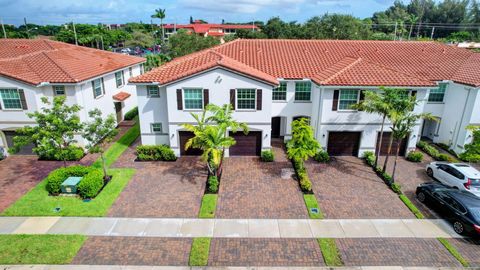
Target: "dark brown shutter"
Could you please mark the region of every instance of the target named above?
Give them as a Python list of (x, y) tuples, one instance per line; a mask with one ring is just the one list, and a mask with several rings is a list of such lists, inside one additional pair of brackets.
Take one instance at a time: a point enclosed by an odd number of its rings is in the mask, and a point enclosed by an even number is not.
[(338, 104), (339, 94), (339, 90), (334, 90), (333, 99), (332, 107), (332, 111), (337, 111), (338, 109)]
[(19, 94), (22, 107), (23, 110), (28, 110), (27, 102), (26, 101), (25, 94), (23, 89), (18, 89), (18, 92)]
[(230, 89), (230, 103), (232, 107), (233, 110), (235, 110), (235, 89)]
[(182, 94), (182, 89), (177, 89), (176, 91), (177, 97), (177, 109), (179, 110), (183, 110)]
[[(359, 99), (359, 103), (363, 102), (365, 98), (365, 94), (364, 91), (366, 90), (358, 90), (360, 91), (359, 96), (360, 94)], [(362, 111), (360, 108), (359, 111)]]
[(257, 94), (256, 92), (257, 97), (257, 101), (256, 108), (258, 110), (262, 110), (262, 89), (257, 89)]
[(204, 104), (203, 104), (205, 108), (209, 103), (209, 91), (208, 89), (204, 89), (203, 92), (203, 100)]

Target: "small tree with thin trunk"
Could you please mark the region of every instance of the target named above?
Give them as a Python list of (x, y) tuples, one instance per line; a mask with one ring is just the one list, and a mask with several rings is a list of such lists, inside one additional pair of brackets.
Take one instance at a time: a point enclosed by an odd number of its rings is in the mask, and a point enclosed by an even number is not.
[(86, 148), (90, 154), (99, 153), (102, 161), (102, 165), (104, 176), (104, 180), (108, 178), (107, 174), (106, 161), (104, 155), (106, 144), (110, 143), (118, 133), (116, 129), (116, 122), (115, 118), (113, 114), (108, 115), (105, 119), (102, 117), (102, 113), (98, 108), (88, 112), (90, 118), (92, 119), (90, 122), (86, 123), (83, 133), (84, 138), (89, 141)]
[(314, 156), (318, 152), (320, 148), (320, 144), (314, 137), (312, 128), (309, 124), (308, 119), (304, 118), (301, 118), (292, 122), (292, 138), (287, 144), (287, 155), (289, 159), (294, 159), (299, 162), (302, 169), (304, 167), (303, 163), (309, 158)]

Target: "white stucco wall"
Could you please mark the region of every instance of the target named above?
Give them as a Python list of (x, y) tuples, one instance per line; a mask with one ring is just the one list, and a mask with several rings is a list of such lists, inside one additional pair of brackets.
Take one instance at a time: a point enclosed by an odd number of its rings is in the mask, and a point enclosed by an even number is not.
[[(139, 85), (135, 88), (137, 89), (137, 94), (139, 113), (141, 140), (143, 145), (165, 144), (169, 145), (169, 131), (168, 114), (169, 104), (167, 104), (166, 90), (165, 86), (160, 88), (160, 97), (148, 97), (146, 87), (145, 85)], [(163, 131), (162, 134), (152, 133), (151, 126), (152, 123), (161, 123)]]

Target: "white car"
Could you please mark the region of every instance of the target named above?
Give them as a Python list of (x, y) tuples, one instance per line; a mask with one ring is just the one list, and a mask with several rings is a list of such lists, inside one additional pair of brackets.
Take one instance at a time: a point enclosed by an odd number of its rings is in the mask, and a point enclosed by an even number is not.
[(435, 178), (443, 184), (460, 190), (464, 190), (470, 192), (479, 197), (480, 197), (480, 172), (476, 169), (467, 164), (461, 163), (432, 162), (426, 166), (426, 171), (428, 176)]

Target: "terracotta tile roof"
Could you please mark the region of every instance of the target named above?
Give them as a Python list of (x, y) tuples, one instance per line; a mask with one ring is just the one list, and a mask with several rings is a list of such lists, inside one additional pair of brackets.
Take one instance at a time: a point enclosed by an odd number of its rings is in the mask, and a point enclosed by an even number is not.
[(131, 95), (132, 94), (128, 93), (122, 91), (112, 96), (113, 99), (119, 101), (123, 101), (130, 97)]
[(349, 40), (270, 40), (254, 39), (248, 40), (239, 39), (198, 53), (177, 59), (161, 67), (132, 80), (132, 82), (158, 82), (162, 84), (174, 81), (212, 67), (216, 62), (212, 60), (208, 61), (204, 58), (212, 52), (217, 52), (217, 58), (223, 56), (250, 67), (251, 72), (257, 71), (274, 78), (293, 79), (300, 79), (309, 78), (318, 84), (374, 86), (378, 85), (393, 86), (423, 86), (432, 85), (434, 81), (447, 80), (456, 80), (460, 83), (475, 85), (480, 84), (480, 77), (477, 72), (480, 61), (471, 51), (434, 42), (357, 41)]
[(146, 60), (143, 58), (119, 54), (48, 40), (43, 40), (36, 39), (32, 40), (22, 39), (0, 39), (0, 75), (9, 77), (35, 85), (42, 82), (59, 83), (75, 83), (129, 66), (140, 63)]

